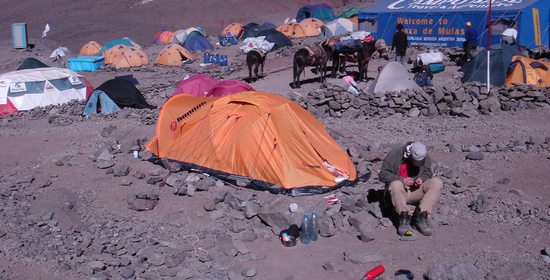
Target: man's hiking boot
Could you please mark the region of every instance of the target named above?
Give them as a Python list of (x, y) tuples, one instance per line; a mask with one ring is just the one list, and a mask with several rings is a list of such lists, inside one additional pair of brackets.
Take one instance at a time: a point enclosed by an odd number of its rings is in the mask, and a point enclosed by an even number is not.
[(432, 235), (433, 231), (433, 227), (430, 222), (428, 216), (428, 212), (424, 211), (422, 212), (415, 212), (415, 214), (413, 218), (413, 224), (416, 229), (422, 234), (426, 236), (428, 236)]
[(408, 211), (404, 211), (399, 214), (399, 223), (397, 231), (400, 236), (402, 236), (406, 235), (407, 231), (411, 231), (412, 230), (411, 223), (411, 216)]

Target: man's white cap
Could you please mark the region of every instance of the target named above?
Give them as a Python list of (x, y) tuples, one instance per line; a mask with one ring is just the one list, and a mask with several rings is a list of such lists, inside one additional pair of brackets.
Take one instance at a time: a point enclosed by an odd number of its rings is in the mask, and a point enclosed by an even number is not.
[(424, 160), (427, 154), (427, 151), (425, 145), (419, 142), (413, 142), (415, 143), (411, 144), (410, 151), (411, 157), (416, 161), (420, 161)]

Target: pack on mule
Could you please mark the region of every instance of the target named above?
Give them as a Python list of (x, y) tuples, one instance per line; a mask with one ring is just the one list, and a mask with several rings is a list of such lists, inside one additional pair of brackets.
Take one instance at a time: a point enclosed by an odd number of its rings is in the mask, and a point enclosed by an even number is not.
[(323, 82), (326, 74), (326, 69), (328, 58), (327, 54), (324, 48), (321, 45), (317, 44), (316, 45), (303, 47), (296, 52), (294, 56), (293, 63), (293, 81), (291, 85), (296, 88), (300, 88), (300, 75), (304, 72), (305, 67), (310, 66), (315, 67), (316, 73), (320, 75), (320, 82)]
[[(252, 50), (247, 53), (246, 60), (249, 72), (249, 82), (251, 82), (256, 81), (259, 77), (263, 77), (264, 73), (265, 56), (266, 55), (261, 52), (257, 50)], [(261, 75), (259, 75), (259, 71), (258, 70), (261, 66)], [(252, 71), (254, 71), (254, 77), (253, 79)]]

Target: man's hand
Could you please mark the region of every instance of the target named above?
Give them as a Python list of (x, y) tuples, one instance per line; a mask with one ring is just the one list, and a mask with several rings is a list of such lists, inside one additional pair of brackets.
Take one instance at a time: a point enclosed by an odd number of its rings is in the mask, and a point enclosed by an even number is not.
[(419, 177), (414, 181), (416, 182), (414, 182), (416, 186), (420, 187), (423, 183), (423, 180)]
[(410, 187), (414, 185), (414, 182), (413, 178), (407, 177), (405, 178), (403, 178), (403, 183), (406, 190), (407, 188), (407, 191)]

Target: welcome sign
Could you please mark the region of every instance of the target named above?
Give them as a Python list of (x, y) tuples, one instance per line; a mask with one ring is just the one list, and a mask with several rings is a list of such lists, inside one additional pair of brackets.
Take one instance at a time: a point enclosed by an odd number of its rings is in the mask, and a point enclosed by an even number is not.
[[(471, 9), (488, 9), (489, 4), (489, 0), (396, 0), (388, 5), (387, 4), (387, 8), (393, 10), (409, 9), (418, 10), (448, 10)], [(523, 0), (492, 0), (492, 7), (495, 8), (511, 7), (518, 4), (522, 4)]]

